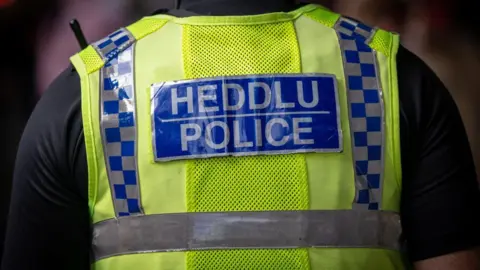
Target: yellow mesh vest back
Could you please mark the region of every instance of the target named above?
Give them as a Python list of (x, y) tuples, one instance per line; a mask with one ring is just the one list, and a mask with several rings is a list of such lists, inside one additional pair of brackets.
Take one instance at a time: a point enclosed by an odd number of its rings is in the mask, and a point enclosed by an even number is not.
[[(345, 79), (341, 52), (337, 35), (333, 28), (340, 16), (321, 7), (309, 5), (296, 11), (243, 17), (202, 17), (180, 18), (164, 15), (159, 15), (145, 18), (127, 28), (137, 40), (134, 46), (134, 70), (138, 148), (137, 157), (141, 204), (145, 215), (197, 212), (275, 211), (318, 210), (351, 210), (355, 192), (354, 173)], [(343, 138), (343, 153), (320, 153), (212, 158), (158, 163), (153, 159), (150, 86), (155, 83), (178, 80), (258, 74), (295, 74), (300, 73), (322, 73), (334, 75), (338, 80), (340, 113)], [(399, 252), (380, 249), (330, 248), (248, 249), (145, 253), (120, 255), (100, 260), (92, 265), (92, 269), (137, 269), (141, 270), (180, 269), (196, 270), (205, 269), (356, 269), (388, 270), (404, 268)], [(100, 70), (105, 63), (92, 46), (72, 58), (82, 81), (82, 107), (89, 172), (89, 201), (93, 224), (116, 217), (103, 152), (99, 116)], [(376, 51), (379, 76), (384, 94), (386, 128), (384, 181), (382, 210), (399, 212), (401, 177), (400, 170), (398, 103), (395, 54), (398, 46), (398, 37), (378, 29), (370, 44)], [(352, 223), (353, 230), (361, 230)]]
[[(187, 208), (189, 212), (252, 211), (297, 210), (307, 210), (309, 205), (307, 173), (304, 154), (289, 155), (242, 157), (230, 157), (192, 160), (187, 163), (186, 189), (187, 195)], [(204, 26), (185, 25), (183, 35), (183, 59), (186, 78), (191, 79), (229, 75), (296, 73), (301, 72), (299, 50), (294, 26), (292, 22), (282, 22), (267, 24)], [(234, 269), (238, 264), (250, 269), (308, 269), (309, 262), (307, 251), (294, 249), (286, 250), (259, 250), (210, 251), (188, 252), (187, 257), (189, 269)]]

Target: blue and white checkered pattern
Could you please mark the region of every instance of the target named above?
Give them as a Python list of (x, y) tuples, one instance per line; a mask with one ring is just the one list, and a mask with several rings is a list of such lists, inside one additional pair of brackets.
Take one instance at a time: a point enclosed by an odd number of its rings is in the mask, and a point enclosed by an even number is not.
[(135, 41), (135, 39), (131, 33), (124, 28), (122, 28), (117, 31), (111, 34), (105, 38), (101, 40), (94, 43), (93, 46), (99, 54), (103, 59), (106, 64), (111, 60), (117, 57), (119, 53), (123, 52), (126, 48), (130, 47)]
[(358, 22), (342, 17), (337, 23), (335, 27), (338, 34), (343, 55), (348, 101), (350, 109), (350, 124), (355, 173), (356, 196), (352, 208), (361, 209), (377, 210), (381, 208), (383, 173), (383, 154), (384, 130), (383, 125), (384, 119), (383, 104), (380, 81), (378, 76), (375, 52), (367, 44), (374, 34), (375, 30)]
[(102, 78), (101, 101), (101, 123), (104, 148), (104, 152), (115, 211), (117, 216), (128, 216), (142, 213), (139, 191), (137, 168), (136, 147), (136, 130), (133, 65), (133, 43), (120, 38), (115, 40), (113, 38), (129, 36), (118, 32), (108, 38), (116, 45), (120, 39), (125, 44), (131, 43), (128, 47), (111, 49), (105, 40), (97, 47), (105, 49), (108, 48), (109, 52), (104, 55), (108, 60), (101, 71)]

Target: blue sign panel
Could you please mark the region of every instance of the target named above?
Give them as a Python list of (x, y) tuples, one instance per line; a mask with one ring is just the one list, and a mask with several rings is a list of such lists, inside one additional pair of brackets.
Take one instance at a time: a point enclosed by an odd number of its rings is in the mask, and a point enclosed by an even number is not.
[(253, 75), (238, 77), (224, 77), (184, 81), (174, 81), (152, 85), (152, 123), (154, 152), (156, 161), (205, 158), (232, 155), (232, 156), (297, 153), (302, 152), (342, 152), (342, 136), (339, 118), (339, 107), (335, 77), (331, 75), (317, 74), (300, 74), (296, 75)]

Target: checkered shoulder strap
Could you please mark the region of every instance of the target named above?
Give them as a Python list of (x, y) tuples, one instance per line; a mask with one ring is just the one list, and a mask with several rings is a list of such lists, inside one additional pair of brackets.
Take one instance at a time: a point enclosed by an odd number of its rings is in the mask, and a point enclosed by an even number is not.
[(383, 186), (384, 140), (385, 142), (384, 123), (383, 96), (377, 62), (376, 53), (369, 45), (377, 30), (350, 18), (341, 17), (334, 26), (338, 36), (342, 53), (349, 108), (350, 130), (351, 132), (356, 193), (353, 203), (353, 209), (362, 209), (377, 210), (381, 209)]
[(107, 63), (118, 56), (118, 54), (122, 52), (136, 42), (135, 38), (126, 28), (122, 28), (102, 39), (92, 44), (92, 45), (100, 56), (104, 61), (104, 63)]
[(123, 28), (92, 45), (105, 63), (100, 70), (100, 120), (102, 143), (106, 169), (116, 216), (124, 216), (139, 215), (143, 213), (140, 197), (138, 175), (136, 150), (137, 146), (135, 85), (134, 78), (134, 54), (135, 38), (127, 29)]

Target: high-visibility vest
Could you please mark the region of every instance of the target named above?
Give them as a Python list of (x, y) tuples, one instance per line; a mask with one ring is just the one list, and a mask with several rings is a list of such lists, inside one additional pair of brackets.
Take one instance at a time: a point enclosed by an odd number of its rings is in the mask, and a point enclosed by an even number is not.
[(92, 223), (92, 269), (314, 269), (404, 269), (400, 240), (401, 230), (399, 214), (401, 179), (398, 90), (395, 57), (400, 42), (397, 35), (343, 17), (317, 5), (308, 5), (288, 13), (275, 13), (251, 16), (196, 16), (184, 18), (162, 15), (147, 17), (94, 43), (71, 59), (81, 78), (83, 123), (88, 163), (89, 201)]

